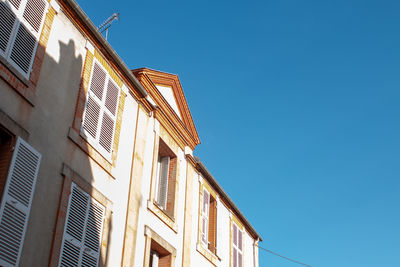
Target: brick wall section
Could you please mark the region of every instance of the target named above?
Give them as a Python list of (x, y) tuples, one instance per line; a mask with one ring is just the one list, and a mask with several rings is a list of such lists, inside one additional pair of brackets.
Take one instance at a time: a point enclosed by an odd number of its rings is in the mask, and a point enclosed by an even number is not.
[(74, 129), (79, 132), (82, 124), (82, 120), (83, 116), (87, 93), (89, 85), (90, 78), (93, 62), (94, 56), (88, 50), (85, 59), (83, 71), (82, 75), (81, 84), (79, 90), (78, 97), (75, 114), (73, 125)]
[(126, 95), (125, 93), (121, 91), (118, 108), (116, 120), (116, 124), (114, 136), (113, 150), (112, 157), (113, 164), (114, 166), (117, 158), (119, 142), (120, 140), (120, 136), (122, 121), (123, 112), (125, 104)]
[(6, 82), (22, 96), (28, 100), (28, 101), (32, 101), (32, 96), (35, 94), (36, 88), (40, 74), (41, 67), (43, 62), (44, 56), (50, 33), (52, 24), (56, 13), (54, 8), (50, 7), (48, 12), (45, 18), (43, 28), (40, 37), (33, 63), (29, 81), (29, 85), (24, 84), (16, 75), (5, 66), (0, 63), (0, 77)]

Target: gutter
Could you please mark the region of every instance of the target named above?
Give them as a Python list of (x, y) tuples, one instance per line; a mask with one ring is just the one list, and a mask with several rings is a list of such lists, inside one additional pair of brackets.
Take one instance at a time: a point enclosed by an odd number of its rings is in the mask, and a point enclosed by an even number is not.
[(205, 174), (211, 183), (217, 190), (222, 196), (231, 206), (233, 210), (237, 213), (240, 218), (244, 223), (250, 230), (254, 236), (256, 236), (257, 240), (262, 241), (262, 239), (259, 234), (258, 234), (254, 228), (233, 202), (231, 199), (218, 183), (216, 180), (201, 161), (198, 157), (194, 157), (197, 164), (197, 165), (202, 173)]
[(149, 95), (147, 92), (131, 71), (122, 60), (116, 52), (105, 39), (83, 10), (80, 7), (75, 0), (58, 0), (65, 4), (72, 10), (73, 10), (79, 19), (84, 22), (85, 26), (86, 26), (93, 36), (103, 47), (120, 69), (123, 73), (139, 92), (142, 97), (145, 98)]

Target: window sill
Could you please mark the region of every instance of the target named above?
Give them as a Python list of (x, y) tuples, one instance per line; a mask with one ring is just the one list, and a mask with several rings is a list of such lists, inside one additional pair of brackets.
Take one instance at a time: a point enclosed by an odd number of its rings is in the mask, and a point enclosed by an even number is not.
[(161, 209), (158, 205), (154, 203), (150, 200), (148, 200), (147, 203), (147, 208), (154, 214), (159, 218), (169, 227), (176, 233), (178, 232), (178, 228), (173, 218), (166, 214), (165, 211)]
[(204, 247), (201, 243), (197, 243), (196, 247), (197, 251), (201, 254), (215, 266), (218, 266), (218, 263), (222, 260), (218, 256), (206, 248), (204, 248)]
[(112, 173), (112, 164), (92, 146), (91, 146), (89, 142), (80, 135), (76, 130), (71, 127), (69, 130), (68, 135), (69, 139), (70, 139), (76, 144), (87, 154), (103, 168), (113, 179), (115, 179), (114, 175)]

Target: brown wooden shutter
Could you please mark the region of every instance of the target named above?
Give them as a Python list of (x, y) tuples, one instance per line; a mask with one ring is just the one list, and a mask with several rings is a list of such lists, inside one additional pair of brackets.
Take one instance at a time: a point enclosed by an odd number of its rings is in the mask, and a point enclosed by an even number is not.
[(214, 253), (216, 253), (216, 247), (217, 227), (217, 202), (212, 196), (210, 201), (209, 220), (209, 229), (208, 233), (209, 245), (209, 249)]

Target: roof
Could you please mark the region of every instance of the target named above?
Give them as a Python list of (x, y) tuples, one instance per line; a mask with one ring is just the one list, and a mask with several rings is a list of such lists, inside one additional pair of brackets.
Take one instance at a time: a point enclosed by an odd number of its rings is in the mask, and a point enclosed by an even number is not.
[(204, 175), (207, 180), (214, 188), (219, 194), (227, 203), (236, 215), (245, 226), (250, 233), (251, 233), (254, 238), (258, 238), (261, 242), (262, 241), (261, 237), (250, 223), (228, 195), (219, 184), (217, 181), (210, 172), (200, 160), (198, 157), (194, 157), (194, 159), (196, 163), (196, 167), (199, 172)]

